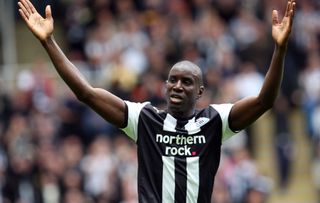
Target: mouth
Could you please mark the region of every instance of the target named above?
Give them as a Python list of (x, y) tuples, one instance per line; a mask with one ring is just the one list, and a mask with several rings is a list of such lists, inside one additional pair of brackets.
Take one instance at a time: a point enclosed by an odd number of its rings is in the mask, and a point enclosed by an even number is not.
[(183, 101), (183, 97), (179, 95), (175, 94), (171, 94), (173, 95), (170, 95), (170, 102), (173, 103), (181, 103)]

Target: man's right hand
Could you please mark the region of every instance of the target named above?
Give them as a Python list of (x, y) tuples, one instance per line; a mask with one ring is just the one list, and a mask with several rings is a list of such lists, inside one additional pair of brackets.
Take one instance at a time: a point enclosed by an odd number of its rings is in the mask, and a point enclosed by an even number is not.
[(52, 17), (51, 8), (48, 4), (46, 7), (45, 12), (46, 17), (44, 18), (40, 15), (32, 4), (29, 0), (20, 0), (18, 3), (19, 8), (19, 12), (22, 17), (26, 23), (28, 27), (32, 32), (40, 41), (44, 41), (49, 38), (52, 34), (54, 29), (53, 22), (54, 21)]

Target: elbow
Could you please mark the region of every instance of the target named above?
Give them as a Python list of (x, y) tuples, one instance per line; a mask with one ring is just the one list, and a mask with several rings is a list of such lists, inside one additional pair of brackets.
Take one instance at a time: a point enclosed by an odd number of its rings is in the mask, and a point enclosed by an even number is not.
[(76, 98), (81, 102), (83, 103), (87, 103), (90, 97), (86, 94), (76, 94)]
[(273, 108), (275, 100), (276, 99), (263, 99), (259, 100), (259, 104), (261, 110), (262, 109), (263, 112), (265, 112)]
[(267, 103), (263, 105), (263, 107), (265, 110), (266, 111), (267, 111), (273, 108), (274, 104), (274, 102), (267, 102)]
[(87, 104), (91, 103), (90, 102), (90, 99), (93, 97), (89, 94), (83, 94), (79, 95), (76, 95), (77, 99), (81, 102)]
[(278, 96), (278, 92), (276, 91), (272, 91), (274, 92), (264, 93), (260, 93), (257, 98), (257, 100), (261, 109), (264, 109), (262, 110), (267, 111), (273, 108), (275, 103)]
[(83, 103), (87, 104), (88, 102), (89, 104), (90, 100), (92, 97), (93, 96), (92, 91), (88, 90), (84, 90), (86, 91), (76, 92), (75, 94), (77, 99)]

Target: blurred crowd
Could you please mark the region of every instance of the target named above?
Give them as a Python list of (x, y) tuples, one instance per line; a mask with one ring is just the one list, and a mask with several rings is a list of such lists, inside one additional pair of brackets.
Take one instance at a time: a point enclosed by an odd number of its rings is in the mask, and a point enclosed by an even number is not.
[[(266, 0), (76, 0), (34, 1), (40, 12), (48, 1), (52, 5), (55, 22), (62, 26), (67, 55), (94, 86), (104, 88), (124, 99), (138, 102), (149, 101), (160, 108), (164, 107), (163, 87), (170, 67), (178, 61), (184, 59), (192, 61), (199, 65), (204, 73), (206, 91), (198, 103), (199, 109), (211, 103), (233, 102), (244, 97), (256, 95), (260, 89), (271, 59), (274, 46), (271, 34), (271, 17), (272, 9), (278, 9), (282, 18), (287, 1)], [(61, 85), (46, 63), (40, 59), (34, 62), (32, 69), (21, 70), (17, 76), (17, 91), (8, 93), (0, 91), (0, 203), (85, 203), (89, 202), (106, 203), (137, 203), (137, 161), (135, 144), (120, 131), (109, 124), (94, 112), (79, 102), (65, 85)], [(312, 157), (315, 183), (320, 193), (320, 46), (320, 2), (316, 0), (299, 0), (292, 35), (289, 42), (285, 66), (284, 81), (280, 95), (272, 111), (275, 123), (275, 149), (277, 156), (280, 181), (279, 185), (284, 188), (287, 186), (292, 158), (292, 142), (288, 116), (293, 108), (302, 108), (305, 118), (306, 131), (314, 152)], [(254, 160), (252, 137), (252, 131), (250, 127), (226, 143), (223, 149), (221, 164), (216, 178), (212, 203), (266, 203), (273, 186), (269, 178), (260, 173)]]

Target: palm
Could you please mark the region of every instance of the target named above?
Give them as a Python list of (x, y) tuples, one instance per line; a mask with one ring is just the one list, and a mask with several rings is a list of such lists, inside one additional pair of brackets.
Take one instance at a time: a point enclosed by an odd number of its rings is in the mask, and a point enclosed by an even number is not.
[(290, 30), (291, 32), (291, 27), (289, 25), (288, 19), (286, 18), (284, 18), (281, 23), (274, 25), (273, 24), (272, 33), (273, 37), (277, 44), (281, 45), (285, 43), (287, 40), (289, 36)]
[(53, 22), (47, 19), (45, 19), (37, 13), (30, 15), (28, 20), (27, 22), (28, 26), (35, 35), (40, 39), (44, 39), (48, 37), (53, 31)]
[(28, 27), (32, 32), (35, 36), (41, 40), (44, 40), (49, 37), (52, 33), (54, 28), (53, 23), (53, 19), (51, 14), (51, 10), (49, 6), (46, 7), (46, 18), (43, 18), (36, 10), (32, 4), (29, 0), (21, 0), (18, 4), (20, 8), (19, 10), (20, 14), (26, 23)]

